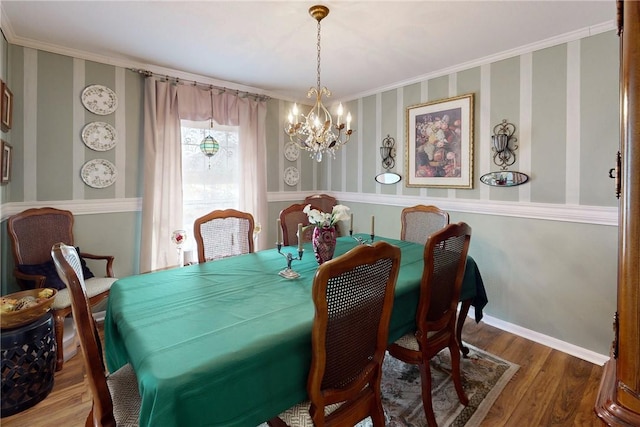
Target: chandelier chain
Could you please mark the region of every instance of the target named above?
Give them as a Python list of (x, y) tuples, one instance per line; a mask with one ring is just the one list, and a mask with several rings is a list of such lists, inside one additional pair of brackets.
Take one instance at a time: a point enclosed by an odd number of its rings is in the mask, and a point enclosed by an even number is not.
[(320, 20), (318, 20), (317, 25), (317, 87), (318, 93), (320, 93), (321, 85), (321, 24)]

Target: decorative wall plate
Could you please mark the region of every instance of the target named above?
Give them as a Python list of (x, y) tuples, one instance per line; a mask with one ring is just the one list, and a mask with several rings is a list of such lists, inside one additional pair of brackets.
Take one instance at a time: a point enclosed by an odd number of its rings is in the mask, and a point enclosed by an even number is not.
[(87, 185), (93, 188), (105, 188), (110, 186), (116, 181), (117, 171), (116, 167), (110, 162), (104, 159), (95, 159), (89, 161), (84, 164), (81, 170), (81, 178)]
[(91, 122), (84, 126), (82, 133), (82, 140), (87, 147), (96, 151), (108, 151), (115, 147), (117, 142), (116, 137), (116, 131), (114, 127), (107, 123), (103, 122)]
[(293, 142), (288, 142), (284, 147), (284, 155), (287, 160), (291, 161), (295, 161), (298, 159), (300, 152), (299, 147)]
[(292, 166), (293, 167), (288, 167), (285, 169), (283, 177), (284, 177), (284, 181), (287, 185), (292, 186), (296, 186), (299, 181), (299, 172), (297, 168)]
[(112, 113), (117, 109), (118, 101), (116, 94), (112, 90), (105, 86), (99, 85), (89, 85), (82, 91), (81, 98), (82, 103), (87, 110), (98, 115), (107, 115)]

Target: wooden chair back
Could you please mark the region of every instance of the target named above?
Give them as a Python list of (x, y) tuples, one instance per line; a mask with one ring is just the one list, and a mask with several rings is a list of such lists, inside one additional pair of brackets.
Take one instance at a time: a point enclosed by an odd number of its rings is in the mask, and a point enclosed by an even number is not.
[(252, 214), (232, 209), (215, 210), (195, 220), (194, 225), (194, 237), (196, 241), (198, 252), (198, 259), (200, 263), (219, 258), (254, 252), (254, 220)]
[[(319, 267), (314, 278), (312, 293), (315, 309), (315, 314), (312, 332), (312, 358), (307, 388), (311, 402), (310, 413), (316, 425), (353, 425), (368, 416), (372, 417), (375, 426), (384, 426), (380, 386), (383, 361), (387, 345), (389, 324), (400, 263), (400, 249), (385, 242), (376, 242), (372, 246), (360, 245), (342, 256), (324, 263)], [(325, 417), (325, 407), (341, 402), (346, 402), (339, 409)]]
[(68, 288), (71, 301), (72, 312), (80, 344), (88, 382), (93, 398), (93, 406), (87, 424), (90, 418), (94, 423), (86, 425), (107, 426), (116, 426), (113, 411), (113, 404), (105, 375), (105, 370), (102, 349), (95, 322), (90, 309), (85, 285), (82, 274), (82, 269), (79, 255), (73, 246), (69, 246), (59, 243), (50, 248), (50, 254), (53, 258), (58, 273)]
[[(283, 234), (283, 244), (286, 246), (296, 246), (298, 243), (298, 235), (297, 237), (298, 224), (301, 223), (305, 227), (310, 224), (307, 214), (302, 211), (308, 203), (302, 203), (300, 204), (294, 204), (282, 210), (279, 215)], [(313, 227), (308, 227), (303, 230), (303, 243), (311, 242), (312, 237)], [(318, 207), (312, 205), (312, 209), (322, 210)]]
[(419, 333), (426, 339), (429, 332), (439, 331), (445, 328), (450, 329), (451, 333), (455, 335), (455, 319), (463, 281), (467, 255), (471, 236), (471, 228), (464, 222), (456, 224), (451, 224), (429, 236), (424, 251), (424, 266), (421, 287), (421, 293), (416, 320)]
[(302, 203), (306, 204), (310, 204), (314, 206), (317, 206), (320, 211), (324, 212), (331, 212), (333, 207), (339, 203), (336, 198), (332, 196), (325, 194), (313, 194), (315, 195), (307, 196)]
[(9, 218), (7, 222), (7, 226), (12, 245), (12, 251), (15, 264), (14, 274), (20, 286), (24, 289), (44, 286), (46, 276), (36, 276), (26, 277), (18, 271), (17, 266), (24, 264), (28, 265), (41, 264), (51, 261), (51, 247), (59, 241), (69, 245), (74, 245), (73, 228), (74, 220), (73, 215), (70, 211), (57, 209), (49, 207), (28, 209)]
[(435, 206), (417, 205), (412, 207), (408, 207), (402, 210), (401, 217), (401, 238), (399, 239), (421, 244), (425, 244), (429, 235), (445, 227), (450, 221), (448, 213)]
[[(317, 207), (320, 211), (330, 213), (335, 205), (339, 204), (336, 198), (327, 194), (313, 194), (315, 195), (307, 196), (304, 200), (303, 204), (310, 204)], [(342, 231), (339, 223), (335, 224), (336, 232), (336, 236), (343, 236)]]
[(461, 403), (466, 406), (469, 402), (462, 386), (460, 366), (460, 349), (456, 334), (456, 313), (462, 285), (471, 233), (471, 229), (465, 222), (449, 225), (429, 236), (424, 246), (424, 265), (418, 307), (416, 317), (416, 331), (405, 335), (388, 347), (391, 356), (408, 363), (420, 365), (423, 406), (428, 425), (436, 426), (431, 394), (431, 382), (430, 359), (447, 347), (450, 351), (452, 364), (451, 372), (456, 392)]
[[(48, 286), (46, 274), (56, 276), (52, 265), (45, 270), (39, 269), (44, 274), (32, 274), (21, 271), (19, 265), (43, 265), (52, 261), (51, 248), (54, 244), (61, 242), (73, 246), (74, 242), (73, 228), (74, 220), (72, 212), (49, 207), (28, 209), (9, 218), (7, 222), (8, 233), (10, 237), (15, 265), (13, 273), (22, 289), (30, 289)], [(66, 290), (60, 290), (52, 307), (54, 318), (57, 349), (62, 349), (64, 341), (64, 318), (71, 313), (71, 307), (66, 296)], [(111, 281), (101, 280), (91, 281), (90, 292), (90, 306), (95, 306), (108, 297)], [(106, 261), (106, 277), (113, 278), (113, 267), (114, 257), (109, 255), (96, 255), (83, 252), (81, 257), (91, 259)], [(64, 362), (63, 350), (57, 352), (56, 371), (62, 370)]]

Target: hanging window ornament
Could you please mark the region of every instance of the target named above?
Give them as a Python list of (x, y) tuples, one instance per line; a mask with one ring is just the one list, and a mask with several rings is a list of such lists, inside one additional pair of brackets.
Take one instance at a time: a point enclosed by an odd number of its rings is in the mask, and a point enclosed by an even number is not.
[[(211, 159), (219, 150), (219, 144), (211, 134), (208, 134), (202, 141), (199, 146), (203, 154), (205, 154), (209, 159), (209, 170), (211, 167)], [(210, 91), (211, 97), (211, 111), (210, 132), (213, 131), (213, 87)]]
[(209, 158), (209, 170), (211, 166), (211, 159), (219, 150), (219, 144), (211, 135), (207, 135), (200, 144), (200, 148), (203, 153)]

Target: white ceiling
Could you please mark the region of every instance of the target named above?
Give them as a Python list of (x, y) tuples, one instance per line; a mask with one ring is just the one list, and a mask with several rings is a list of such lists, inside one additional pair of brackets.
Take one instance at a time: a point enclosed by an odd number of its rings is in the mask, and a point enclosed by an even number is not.
[[(119, 65), (150, 69), (154, 71), (179, 71), (178, 76), (206, 77), (205, 82), (230, 82), (225, 86), (288, 99), (303, 100), (309, 87), (316, 85), (316, 22), (307, 12), (317, 1), (29, 1), (2, 0), (0, 14), (2, 29), (10, 43)], [(450, 70), (465, 64), (480, 63), (483, 59), (504, 57), (529, 45), (550, 45), (575, 37), (576, 32), (587, 34), (613, 28), (616, 10), (615, 0), (568, 1), (362, 1), (331, 0), (322, 3), (330, 8), (330, 14), (322, 21), (321, 82), (332, 91), (334, 99), (352, 99)]]

